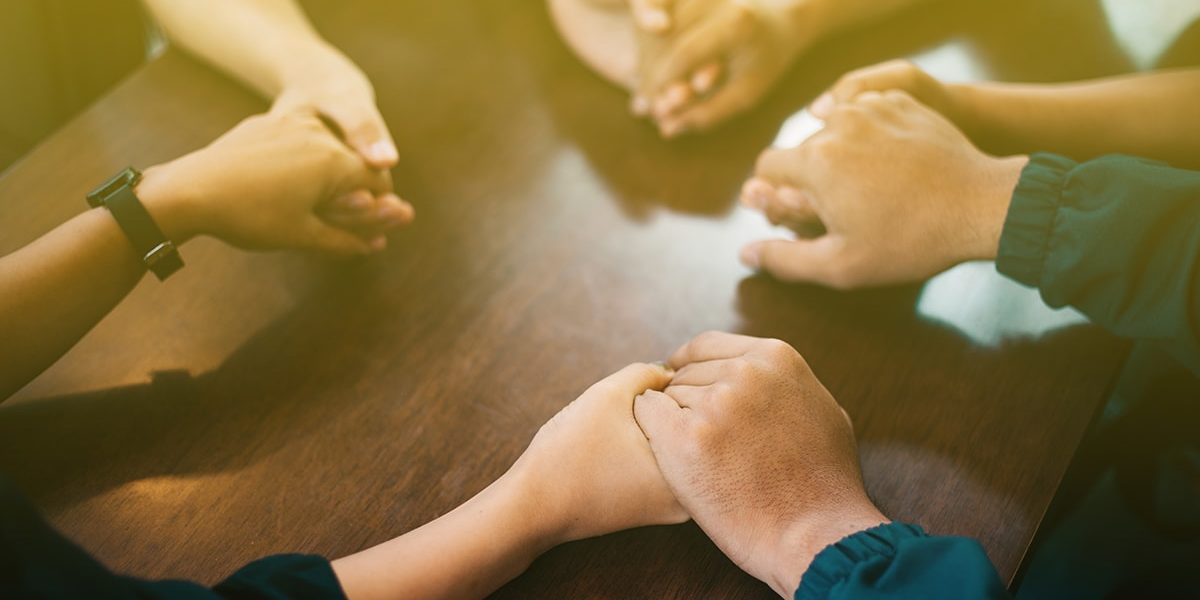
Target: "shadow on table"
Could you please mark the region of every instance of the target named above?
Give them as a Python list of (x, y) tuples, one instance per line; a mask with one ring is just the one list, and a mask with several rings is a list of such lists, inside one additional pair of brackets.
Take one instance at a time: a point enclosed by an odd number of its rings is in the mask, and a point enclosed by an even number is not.
[(332, 417), (354, 407), (345, 405), (358, 399), (343, 392), (354, 389), (366, 370), (381, 367), (369, 353), (380, 335), (390, 335), (406, 344), (405, 328), (414, 336), (424, 335), (424, 327), (403, 316), (383, 328), (376, 320), (393, 295), (387, 287), (404, 286), (404, 277), (376, 277), (380, 263), (366, 263), (362, 267), (331, 274), (301, 305), (257, 333), (213, 372), (197, 375), (176, 371), (154, 373), (151, 383), (65, 396), (33, 399), (0, 406), (0, 471), (46, 510), (68, 507), (131, 481), (160, 476), (179, 476), (239, 472), (286, 448), (290, 451), (312, 444), (304, 440), (322, 433)]

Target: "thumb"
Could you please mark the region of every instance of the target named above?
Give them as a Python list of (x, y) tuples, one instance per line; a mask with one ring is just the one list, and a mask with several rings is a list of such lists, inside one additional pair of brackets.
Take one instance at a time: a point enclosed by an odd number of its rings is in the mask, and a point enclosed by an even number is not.
[(346, 230), (330, 225), (314, 215), (310, 217), (307, 227), (308, 244), (311, 248), (342, 256), (367, 255), (383, 249), (386, 244), (386, 237), (380, 236), (369, 241)]
[(668, 11), (670, 7), (670, 0), (630, 0), (630, 7), (634, 20), (638, 27), (649, 33), (660, 34), (667, 32), (672, 26), (671, 16)]
[(793, 282), (811, 282), (838, 288), (846, 287), (853, 282), (846, 281), (844, 272), (840, 266), (842, 241), (840, 237), (828, 234), (813, 240), (769, 240), (751, 243), (741, 249), (740, 259), (748, 267), (766, 272), (781, 280)]
[(894, 89), (904, 90), (914, 94), (918, 94), (917, 88), (923, 78), (927, 77), (921, 69), (909, 61), (897, 59), (861, 68), (844, 75), (825, 93), (815, 100), (810, 108), (811, 113), (821, 119), (828, 119), (835, 105), (851, 101), (860, 94), (870, 91), (884, 91)]
[(662, 364), (634, 363), (601, 380), (592, 386), (585, 394), (598, 394), (615, 402), (619, 401), (628, 403), (636, 396), (648, 390), (662, 390), (668, 385), (674, 372)]
[(398, 151), (385, 122), (375, 106), (370, 104), (347, 108), (340, 107), (327, 112), (327, 116), (339, 126), (347, 144), (352, 148), (374, 169), (389, 169), (398, 163)]
[(686, 424), (686, 411), (666, 393), (654, 390), (648, 390), (634, 398), (634, 418), (642, 432), (650, 443), (651, 449), (657, 456), (661, 448), (669, 444), (681, 434)]

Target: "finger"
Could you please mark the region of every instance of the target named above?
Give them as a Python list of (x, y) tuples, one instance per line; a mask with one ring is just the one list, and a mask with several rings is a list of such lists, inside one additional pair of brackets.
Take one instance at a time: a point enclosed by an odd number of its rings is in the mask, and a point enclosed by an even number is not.
[(766, 88), (756, 78), (744, 77), (736, 82), (727, 82), (708, 97), (694, 101), (670, 115), (663, 118), (663, 126), (671, 131), (670, 137), (691, 131), (703, 131), (745, 110), (755, 102)]
[(709, 386), (725, 378), (732, 361), (728, 359), (717, 359), (705, 361), (689, 363), (676, 371), (667, 389), (681, 386)]
[(788, 186), (782, 186), (768, 200), (764, 213), (772, 224), (784, 226), (794, 229), (807, 228), (821, 220), (807, 192)]
[(340, 215), (358, 217), (363, 216), (368, 217), (372, 215), (375, 209), (376, 201), (374, 196), (368, 190), (355, 190), (337, 197), (330, 201), (321, 205), (319, 209), (322, 213), (332, 215)]
[(754, 177), (763, 180), (776, 187), (788, 186), (799, 189), (810, 187), (805, 180), (804, 175), (805, 168), (804, 155), (801, 149), (803, 145), (787, 149), (769, 148), (761, 153), (756, 162)]
[(717, 62), (713, 62), (706, 65), (693, 73), (690, 79), (690, 83), (693, 91), (696, 95), (701, 96), (706, 95), (713, 90), (721, 76), (723, 71), (721, 63)]
[(670, 0), (630, 0), (630, 7), (635, 23), (643, 30), (649, 33), (658, 34), (666, 33), (672, 26), (671, 16), (669, 12)]
[(714, 388), (711, 385), (705, 386), (677, 385), (671, 384), (663, 391), (674, 400), (677, 404), (686, 409), (695, 409), (699, 407), (703, 407), (706, 401), (710, 396)]
[(406, 225), (412, 222), (415, 218), (415, 209), (411, 204), (403, 200), (398, 196), (394, 194), (385, 194), (378, 199), (377, 216), (384, 222), (392, 226)]
[(663, 449), (671, 446), (672, 440), (677, 439), (683, 434), (687, 425), (687, 412), (671, 397), (661, 391), (649, 390), (635, 397), (633, 405), (634, 418), (656, 455)]
[(739, 201), (746, 207), (754, 210), (765, 211), (770, 202), (773, 201), (776, 191), (776, 187), (766, 180), (756, 177), (751, 177), (742, 186), (739, 197)]
[(740, 356), (752, 348), (757, 339), (752, 337), (716, 331), (709, 331), (695, 337), (676, 350), (667, 361), (668, 366), (678, 370), (693, 363), (731, 358)]
[(617, 402), (632, 402), (634, 397), (648, 390), (662, 390), (670, 381), (673, 372), (664, 365), (644, 363), (634, 363), (601, 380), (589, 388), (584, 395), (599, 395), (610, 401)]
[(837, 104), (852, 100), (860, 94), (867, 91), (882, 91), (890, 89), (909, 89), (918, 79), (922, 71), (910, 62), (905, 60), (893, 60), (852, 71), (840, 78), (830, 89), (815, 100), (810, 109), (814, 116), (823, 119), (827, 118)]
[(843, 289), (849, 282), (844, 281), (843, 274), (839, 267), (839, 255), (843, 241), (835, 235), (826, 235), (813, 240), (770, 240), (752, 243), (743, 248), (740, 255), (741, 261), (748, 267), (766, 272), (783, 281), (817, 283)]
[(328, 117), (334, 121), (342, 131), (346, 143), (352, 148), (374, 169), (390, 169), (396, 165), (399, 157), (395, 143), (381, 115), (376, 107), (368, 104), (333, 108), (327, 111)]
[(344, 168), (350, 171), (345, 183), (350, 189), (363, 188), (378, 196), (394, 193), (393, 181), (389, 171), (371, 167), (360, 157), (355, 154), (348, 154)]
[(693, 73), (713, 62), (722, 62), (726, 51), (732, 46), (738, 32), (729, 27), (724, 27), (724, 20), (717, 19), (712, 22), (696, 28), (670, 43), (657, 61), (646, 66), (644, 75), (641, 79), (638, 92), (643, 98), (657, 98), (663, 94), (671, 84), (688, 82)]
[(372, 236), (409, 223), (415, 218), (415, 212), (412, 206), (393, 194), (387, 194), (377, 197), (365, 190), (356, 190), (318, 208), (317, 213), (326, 221), (336, 226), (352, 230), (360, 235), (368, 234)]
[(366, 255), (383, 250), (386, 246), (386, 237), (380, 236), (367, 240), (347, 230), (333, 226), (314, 215), (307, 221), (308, 246), (315, 249), (343, 256)]
[(693, 94), (692, 89), (688, 84), (678, 81), (670, 85), (665, 92), (655, 99), (653, 107), (653, 111), (655, 119), (663, 119), (693, 99)]

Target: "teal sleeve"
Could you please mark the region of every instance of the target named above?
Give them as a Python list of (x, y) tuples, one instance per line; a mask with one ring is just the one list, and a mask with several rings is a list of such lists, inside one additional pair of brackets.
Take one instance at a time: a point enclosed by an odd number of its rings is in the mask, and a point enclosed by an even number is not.
[(1173, 168), (1165, 164), (1128, 156), (1109, 156), (1081, 164), (1057, 155), (1035, 154), (1025, 168), (1013, 196), (1002, 233), (996, 265), (1000, 272), (1022, 283), (1038, 288), (1044, 300), (1053, 307), (1071, 305), (1113, 333), (1157, 344), (1195, 372), (1200, 373), (1200, 172)]
[(856, 533), (825, 549), (817, 555), (802, 579), (794, 596), (795, 600), (834, 599), (838, 600), (903, 599), (993, 599), (1010, 597), (982, 548), (976, 541), (967, 538), (929, 536), (917, 526), (898, 523), (891, 523)]

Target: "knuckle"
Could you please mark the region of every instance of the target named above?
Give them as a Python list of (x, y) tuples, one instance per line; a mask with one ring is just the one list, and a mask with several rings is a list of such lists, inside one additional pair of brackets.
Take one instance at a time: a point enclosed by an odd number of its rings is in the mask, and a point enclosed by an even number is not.
[(636, 378), (640, 381), (657, 379), (660, 371), (648, 363), (635, 363), (625, 368), (628, 374), (632, 377)]
[(798, 354), (791, 345), (782, 340), (774, 338), (762, 340), (761, 344), (765, 355), (775, 360), (792, 358)]
[[(749, 361), (742, 358), (734, 360), (730, 368), (732, 378), (739, 381), (752, 380), (757, 374), (755, 366)], [(717, 391), (722, 394), (731, 394), (732, 388), (724, 383)]]

